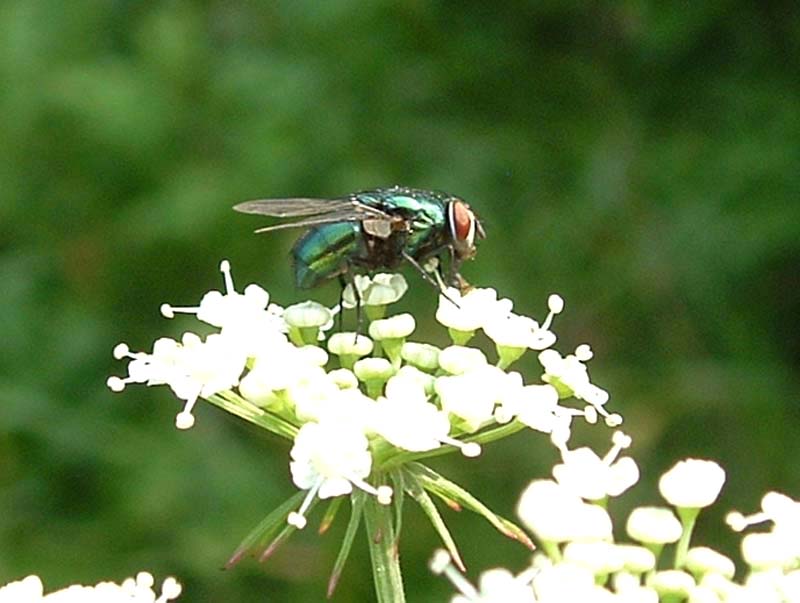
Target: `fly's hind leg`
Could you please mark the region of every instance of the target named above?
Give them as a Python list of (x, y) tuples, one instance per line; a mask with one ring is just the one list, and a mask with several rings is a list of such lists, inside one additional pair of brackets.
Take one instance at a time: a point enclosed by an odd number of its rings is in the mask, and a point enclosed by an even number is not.
[(339, 305), (339, 310), (338, 322), (339, 326), (339, 332), (343, 332), (344, 328), (343, 322), (344, 314), (344, 292), (347, 285), (347, 282), (343, 274), (339, 274), (338, 280), (340, 285)]
[[(363, 325), (362, 304), (362, 300), (361, 293), (356, 285), (352, 267), (348, 264), (347, 268), (339, 277), (339, 281), (341, 285), (340, 298), (340, 303), (343, 311), (344, 309), (344, 294), (345, 288), (349, 285), (353, 292), (353, 296), (355, 300), (356, 316), (356, 328), (354, 342), (361, 333)], [(342, 322), (340, 319), (340, 332), (342, 329)]]

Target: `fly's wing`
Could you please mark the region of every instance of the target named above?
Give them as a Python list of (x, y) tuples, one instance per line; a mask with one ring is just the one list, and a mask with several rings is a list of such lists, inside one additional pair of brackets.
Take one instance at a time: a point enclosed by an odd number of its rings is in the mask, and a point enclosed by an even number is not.
[(234, 210), (244, 213), (257, 214), (283, 218), (315, 215), (349, 211), (354, 209), (354, 202), (349, 199), (288, 198), (278, 198), (274, 199), (263, 199), (244, 202), (234, 206)]
[(264, 199), (245, 202), (234, 206), (234, 210), (244, 213), (256, 214), (282, 218), (304, 218), (296, 221), (260, 228), (254, 232), (260, 233), (288, 228), (313, 226), (341, 222), (371, 221), (387, 223), (387, 230), (391, 230), (391, 224), (397, 218), (376, 207), (370, 206), (353, 197), (341, 199), (291, 198), (281, 199)]

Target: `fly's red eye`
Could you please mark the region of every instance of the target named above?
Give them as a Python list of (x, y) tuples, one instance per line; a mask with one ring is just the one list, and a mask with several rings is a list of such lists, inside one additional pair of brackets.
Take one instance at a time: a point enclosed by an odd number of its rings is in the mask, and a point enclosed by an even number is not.
[(453, 230), (454, 236), (457, 241), (466, 241), (471, 237), (473, 225), (473, 214), (463, 202), (455, 201), (453, 204), (453, 210), (452, 214), (453, 222)]

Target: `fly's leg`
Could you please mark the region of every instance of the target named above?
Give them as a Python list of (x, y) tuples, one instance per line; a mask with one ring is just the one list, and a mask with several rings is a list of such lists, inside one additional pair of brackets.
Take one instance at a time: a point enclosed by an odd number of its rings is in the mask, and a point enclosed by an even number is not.
[(460, 274), (459, 269), (462, 261), (456, 256), (455, 250), (452, 246), (448, 248), (450, 259), (448, 273), (448, 283), (452, 286), (458, 288), (461, 294), (464, 295), (474, 287)]
[(445, 289), (442, 283), (438, 282), (419, 264), (415, 258), (403, 250), (401, 253), (402, 257), (416, 270), (417, 270), (424, 280), (440, 293), (445, 294)]
[(457, 269), (457, 261), (455, 252), (455, 248), (452, 246), (448, 246), (449, 255), (448, 274), (448, 282), (451, 286), (455, 286), (457, 282), (456, 278), (458, 274)]
[(459, 304), (451, 298), (447, 291), (446, 287), (442, 280), (438, 265), (434, 272), (438, 278), (438, 282), (420, 265), (418, 261), (405, 251), (402, 251), (402, 256), (414, 269), (418, 271), (425, 281), (432, 286), (435, 290), (446, 298), (458, 308), (460, 308)]
[(347, 285), (347, 282), (343, 274), (339, 274), (338, 280), (340, 285), (339, 306), (339, 314), (338, 318), (339, 328), (339, 332), (343, 332), (344, 328), (343, 322), (344, 312), (344, 292)]
[(473, 285), (466, 280), (460, 273), (455, 273), (454, 280), (455, 278), (455, 284), (458, 288), (462, 295), (466, 295), (470, 290), (474, 289)]
[(454, 287), (458, 289), (462, 296), (466, 294), (470, 290), (474, 287), (469, 283), (456, 271), (450, 271), (448, 285), (444, 282), (440, 266), (437, 259), (433, 257), (433, 267), (426, 270), (432, 272), (443, 295), (458, 308), (461, 306), (446, 293), (447, 287)]
[(362, 302), (361, 294), (357, 287), (356, 288), (355, 283), (353, 287), (356, 300), (356, 328), (354, 338), (354, 346), (357, 342), (357, 339), (362, 330), (363, 325)]
[(346, 271), (339, 276), (342, 287), (340, 295), (340, 303), (343, 303), (343, 298), (344, 290), (347, 285), (351, 286), (355, 300), (356, 306), (356, 329), (354, 339), (354, 344), (356, 341), (358, 336), (361, 332), (363, 326), (362, 303), (361, 293), (356, 285), (354, 275), (352, 271), (352, 267), (348, 264)]

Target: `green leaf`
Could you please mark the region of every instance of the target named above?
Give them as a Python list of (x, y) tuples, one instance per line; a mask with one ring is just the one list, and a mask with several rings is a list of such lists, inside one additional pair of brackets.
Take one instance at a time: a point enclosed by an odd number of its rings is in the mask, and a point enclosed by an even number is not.
[(265, 561), (278, 549), (281, 544), (286, 541), (297, 528), (291, 525), (287, 524), (284, 527), (262, 552), (258, 559), (260, 563)]
[[(278, 529), (289, 527), (286, 523), (286, 518), (290, 511), (294, 510), (300, 503), (305, 495), (305, 491), (299, 491), (267, 515), (245, 538), (239, 545), (225, 565), (226, 569), (232, 567), (248, 554), (254, 554), (262, 549), (269, 550), (274, 542), (270, 542), (273, 535)], [(279, 534), (275, 541), (281, 539)]]
[(395, 537), (399, 542), (402, 526), (402, 521), (405, 490), (405, 479), (402, 471), (398, 470), (391, 471), (391, 478), (394, 484), (393, 503), (395, 514)]
[[(333, 567), (328, 583), (327, 593), (328, 599), (332, 596), (340, 578), (342, 571), (347, 560), (357, 531), (360, 524), (367, 494), (360, 490), (356, 490), (350, 497), (352, 507), (349, 521), (342, 544)], [(338, 497), (334, 500), (341, 500), (345, 497)]]
[(329, 529), (335, 518), (341, 505), (344, 500), (345, 496), (337, 496), (332, 499), (320, 523), (318, 533), (322, 535)]
[(482, 516), (501, 533), (520, 542), (532, 551), (535, 547), (531, 539), (522, 529), (512, 522), (496, 514), (470, 493), (458, 485), (448, 480), (428, 467), (419, 463), (412, 463), (407, 466), (409, 474), (414, 475), (425, 489), (445, 501), (454, 501), (464, 507)]
[(411, 497), (416, 501), (427, 515), (449, 553), (453, 561), (462, 572), (466, 570), (454, 540), (433, 501), (425, 490), (420, 481), (413, 473), (409, 472), (406, 476), (406, 490)]
[(379, 504), (374, 496), (367, 496), (364, 511), (375, 589), (378, 603), (405, 603), (404, 590), (397, 546), (392, 518), (392, 510), (387, 506)]

